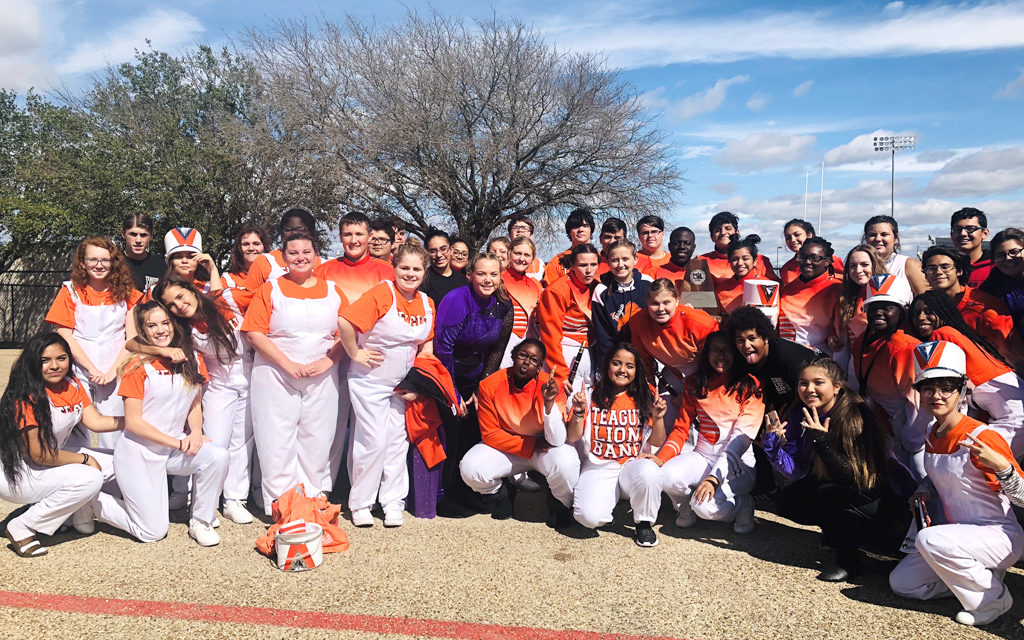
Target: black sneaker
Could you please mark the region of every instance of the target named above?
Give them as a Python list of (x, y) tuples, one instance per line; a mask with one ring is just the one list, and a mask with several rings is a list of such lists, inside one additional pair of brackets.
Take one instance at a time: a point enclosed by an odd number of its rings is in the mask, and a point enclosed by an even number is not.
[(571, 508), (565, 506), (551, 494), (550, 490), (546, 491), (546, 500), (548, 511), (548, 515), (546, 519), (546, 525), (551, 528), (556, 529), (562, 529), (572, 526), (575, 522), (573, 517)]
[(502, 485), (498, 492), (493, 496), (493, 508), (491, 512), (491, 518), (497, 520), (503, 520), (510, 519), (513, 515), (515, 491), (508, 480), (503, 480)]
[(634, 540), (637, 545), (643, 547), (652, 547), (658, 544), (658, 539), (656, 534), (652, 527), (652, 524), (647, 522), (641, 522), (636, 524)]

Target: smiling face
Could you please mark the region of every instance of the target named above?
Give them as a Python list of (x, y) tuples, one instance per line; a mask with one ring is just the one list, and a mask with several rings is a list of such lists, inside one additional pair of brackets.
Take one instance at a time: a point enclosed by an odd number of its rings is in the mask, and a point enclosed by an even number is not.
[(44, 384), (54, 387), (60, 384), (63, 379), (67, 376), (70, 369), (70, 356), (60, 344), (55, 343), (48, 346), (42, 351), (41, 358), (41, 374)]
[(386, 260), (391, 253), (393, 245), (387, 233), (382, 230), (374, 230), (369, 233), (368, 250), (371, 256), (375, 258)]
[(620, 283), (624, 284), (632, 281), (633, 277), (633, 269), (637, 261), (637, 257), (634, 252), (627, 247), (619, 247), (612, 250), (608, 258), (609, 269), (615, 279)]
[(453, 269), (461, 271), (465, 269), (469, 261), (469, 249), (467, 244), (461, 241), (457, 241), (451, 244), (449, 265)]
[(887, 260), (894, 252), (897, 238), (890, 223), (884, 222), (874, 224), (868, 227), (865, 233), (864, 239), (865, 243), (875, 248), (879, 255), (883, 260)]
[(636, 369), (637, 365), (635, 357), (632, 353), (623, 349), (621, 349), (613, 353), (609, 361), (607, 375), (610, 382), (619, 390), (624, 390), (632, 383), (636, 376)]
[(792, 252), (797, 253), (800, 249), (807, 238), (811, 236), (799, 225), (792, 225), (784, 229), (784, 237), (786, 245)]
[(945, 291), (958, 288), (959, 283), (958, 279), (962, 274), (961, 270), (957, 269), (953, 259), (945, 255), (937, 254), (930, 257), (923, 267), (926, 280), (931, 288), (938, 290)]
[(154, 346), (163, 347), (169, 346), (173, 340), (174, 336), (174, 325), (167, 313), (160, 307), (155, 307), (143, 316), (143, 320), (141, 330), (142, 334), (147, 341)]
[(651, 318), (660, 325), (668, 323), (675, 315), (678, 309), (679, 301), (678, 297), (673, 295), (667, 291), (660, 291), (657, 293), (648, 297), (647, 302), (647, 310)]
[(523, 383), (536, 377), (544, 363), (540, 348), (530, 342), (517, 348), (514, 355), (512, 370), (514, 376), (519, 383)]
[(734, 338), (734, 342), (737, 350), (749, 365), (755, 365), (761, 362), (769, 353), (769, 342), (763, 338), (754, 328), (742, 331), (736, 331)]
[(110, 272), (112, 261), (110, 252), (104, 248), (91, 245), (87, 245), (85, 249), (83, 261), (86, 273), (91, 282), (97, 282), (105, 280)]
[(997, 269), (1005, 275), (1012, 277), (1020, 277), (1024, 271), (1024, 246), (1018, 241), (1014, 239), (1008, 239), (991, 248), (994, 263)]
[(513, 247), (510, 254), (509, 265), (511, 269), (520, 274), (525, 274), (532, 264), (534, 257), (534, 253), (529, 244), (523, 243)]
[(873, 273), (871, 257), (866, 251), (856, 251), (851, 254), (846, 265), (846, 277), (850, 279), (859, 286), (866, 286)]
[(685, 267), (691, 258), (695, 250), (695, 238), (692, 232), (686, 231), (676, 231), (672, 233), (668, 246), (671, 256), (671, 260), (676, 266)]
[(142, 259), (146, 253), (152, 239), (152, 233), (142, 227), (131, 227), (123, 232), (123, 237), (125, 241), (126, 253), (131, 257), (137, 259)]
[(427, 251), (433, 268), (439, 273), (444, 273), (448, 268), (450, 264), (451, 254), (451, 247), (449, 242), (444, 236), (433, 236), (427, 243)]
[(188, 319), (192, 318), (198, 310), (198, 302), (196, 297), (192, 292), (185, 288), (180, 286), (170, 285), (163, 290), (160, 301), (177, 317)]
[(800, 272), (800, 277), (805, 281), (809, 281), (823, 274), (827, 271), (830, 261), (826, 254), (825, 250), (821, 245), (815, 244), (802, 245), (796, 257)]
[(488, 252), (495, 254), (499, 261), (503, 270), (508, 265), (509, 264), (509, 249), (503, 242), (493, 242), (488, 248)]
[(572, 268), (578, 280), (585, 285), (591, 284), (595, 279), (599, 263), (597, 255), (592, 253), (581, 253), (576, 255)]
[(943, 325), (936, 314), (932, 313), (928, 306), (923, 300), (919, 300), (913, 306), (910, 315), (910, 320), (914, 325), (916, 330), (922, 341), (929, 341), (934, 331)]
[(316, 258), (316, 252), (311, 241), (304, 239), (295, 239), (287, 242), (282, 251), (284, 261), (290, 272), (300, 276), (305, 276), (311, 272), (314, 266)]
[(487, 299), (496, 292), (500, 282), (501, 264), (496, 260), (485, 258), (476, 260), (470, 276), (470, 283), (476, 294)]
[(729, 254), (729, 263), (736, 278), (744, 278), (754, 269), (755, 259), (748, 248), (743, 247), (734, 251)]
[(369, 229), (367, 224), (361, 223), (347, 223), (342, 225), (340, 232), (340, 239), (347, 257), (351, 260), (357, 260), (361, 258), (366, 254), (369, 243)]
[(802, 369), (797, 382), (797, 392), (801, 401), (806, 407), (816, 409), (820, 415), (831, 410), (835, 403), (840, 387), (829, 377), (828, 373), (824, 368), (816, 366), (810, 366)]
[(589, 242), (593, 233), (593, 229), (590, 226), (584, 225), (570, 229), (567, 234), (572, 246), (575, 246)]
[(198, 254), (193, 251), (181, 251), (171, 255), (169, 259), (169, 264), (174, 273), (182, 278), (190, 281), (194, 279), (198, 264), (196, 258)]
[(889, 301), (880, 301), (871, 303), (866, 305), (866, 313), (868, 322), (868, 326), (878, 332), (882, 332), (896, 328), (900, 320), (900, 307), (897, 303)]
[(664, 231), (652, 225), (643, 224), (638, 227), (638, 234), (642, 247), (646, 253), (655, 254), (661, 251), (664, 239)]
[(422, 284), (425, 274), (425, 266), (423, 260), (417, 255), (405, 255), (394, 267), (396, 285), (400, 291), (408, 295), (416, 292)]
[(731, 236), (738, 233), (738, 228), (730, 223), (726, 223), (711, 230), (710, 235), (711, 239), (715, 246), (716, 250), (721, 253), (725, 252), (731, 240)]
[(724, 374), (730, 370), (733, 364), (733, 348), (724, 337), (720, 335), (716, 335), (707, 342), (705, 346), (708, 356), (708, 363), (713, 371), (717, 374)]
[(532, 228), (525, 222), (521, 221), (517, 221), (509, 227), (510, 239), (514, 240), (519, 237), (532, 237)]
[(249, 233), (242, 237), (239, 244), (242, 255), (247, 264), (252, 264), (265, 250), (263, 243), (258, 234), (254, 233)]
[(957, 221), (951, 225), (951, 238), (955, 247), (962, 253), (968, 254), (980, 248), (984, 240), (988, 238), (989, 234), (989, 230), (983, 227), (977, 216)]

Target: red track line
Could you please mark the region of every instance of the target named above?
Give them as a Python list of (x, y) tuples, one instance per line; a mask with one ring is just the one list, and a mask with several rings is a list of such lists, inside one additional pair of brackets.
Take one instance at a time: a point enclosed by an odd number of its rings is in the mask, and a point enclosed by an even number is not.
[(0, 591), (0, 607), (16, 608), (84, 614), (156, 618), (265, 625), (281, 627), (357, 631), (361, 632), (469, 640), (674, 640), (670, 638), (571, 630), (560, 630), (435, 620), (240, 606), (229, 606), (163, 601), (135, 600), (24, 592)]

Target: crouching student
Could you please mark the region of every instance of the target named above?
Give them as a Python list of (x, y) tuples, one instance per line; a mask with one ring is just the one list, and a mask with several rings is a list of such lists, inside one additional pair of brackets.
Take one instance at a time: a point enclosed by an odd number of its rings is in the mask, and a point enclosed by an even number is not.
[[(760, 428), (764, 415), (764, 403), (760, 386), (755, 378), (745, 373), (733, 356), (733, 348), (726, 333), (718, 331), (708, 336), (700, 356), (696, 373), (686, 386), (679, 422), (654, 460), (662, 467), (662, 485), (678, 510), (677, 527), (686, 528), (696, 525), (697, 517), (707, 520), (732, 521), (735, 533), (749, 533), (755, 528), (754, 505), (750, 493), (756, 479), (754, 454), (750, 444)], [(681, 452), (693, 420), (699, 424), (695, 450)]]
[(526, 338), (513, 349), (513, 366), (496, 372), (481, 381), (477, 394), (478, 414), (482, 441), (468, 451), (460, 465), (461, 476), (468, 486), (485, 497), (485, 502), (490, 502), (492, 519), (509, 519), (513, 512), (515, 489), (507, 478), (536, 469), (547, 478), (550, 493), (548, 525), (559, 529), (572, 524), (573, 491), (579, 477), (580, 459), (575, 448), (566, 444), (566, 430), (563, 418), (565, 399), (554, 378), (541, 371), (546, 355), (544, 345), (538, 339)]
[(73, 513), (76, 529), (83, 533), (91, 533), (93, 528), (91, 511), (87, 511), (87, 520), (79, 522), (77, 512), (96, 497), (104, 481), (113, 476), (110, 456), (77, 447), (65, 447), (75, 426), (80, 422), (92, 431), (105, 433), (123, 427), (123, 419), (101, 415), (92, 403), (83, 384), (70, 374), (72, 359), (69, 344), (57, 333), (47, 332), (30, 338), (12, 368), (10, 379), (0, 402), (0, 499), (10, 503), (31, 505), (27, 510), (10, 520), (5, 531), (15, 553), (23, 558), (46, 555), (48, 551), (35, 537), (38, 533), (50, 536)]
[(844, 581), (863, 572), (861, 549), (869, 544), (894, 553), (910, 523), (901, 497), (909, 494), (913, 485), (910, 472), (890, 455), (888, 433), (878, 424), (873, 412), (855, 392), (846, 387), (842, 368), (827, 356), (818, 356), (804, 364), (796, 382), (799, 401), (783, 424), (773, 413), (768, 417), (763, 442), (765, 452), (777, 474), (788, 483), (776, 492), (775, 499), (779, 514), (801, 524), (821, 527), (822, 546), (835, 548), (836, 563), (825, 567), (817, 579), (833, 582)]
[(168, 475), (193, 477), (194, 495), (188, 533), (201, 546), (214, 546), (221, 540), (212, 525), (228, 469), (228, 452), (203, 435), (202, 386), (209, 378), (203, 358), (194, 351), (186, 329), (178, 325), (159, 303), (151, 301), (135, 307), (135, 321), (140, 330), (137, 339), (142, 346), (169, 347), (182, 350), (186, 358), (178, 364), (165, 357), (142, 356), (132, 359), (124, 368), (118, 392), (124, 398), (126, 431), (116, 444), (113, 456), (114, 467), (123, 500), (102, 492), (93, 504), (96, 519), (123, 530), (143, 542), (155, 542), (165, 537), (169, 527), (169, 512), (166, 479)]
[(584, 527), (593, 529), (612, 522), (614, 509), (620, 498), (629, 497), (636, 525), (634, 540), (641, 547), (655, 546), (658, 540), (653, 528), (661, 502), (661, 471), (657, 463), (642, 454), (664, 444), (666, 437), (664, 418), (667, 405), (648, 384), (644, 365), (637, 350), (631, 344), (621, 343), (612, 348), (607, 354), (601, 370), (602, 374), (594, 389), (574, 393), (567, 429), (568, 442), (577, 443), (583, 460), (573, 502), (573, 516)]
[(915, 387), (921, 396), (921, 410), (936, 418), (927, 435), (924, 462), (926, 476), (911, 499), (911, 504), (937, 497), (941, 502), (947, 524), (927, 526), (918, 531), (915, 542), (916, 552), (908, 554), (890, 574), (889, 581), (894, 592), (905, 597), (923, 600), (955, 595), (963, 609), (954, 617), (958, 623), (977, 626), (990, 623), (1011, 608), (1013, 600), (1003, 578), (1006, 572), (1024, 553), (1024, 532), (1011, 510), (1009, 494), (1020, 500), (1019, 468), (1005, 439), (987, 425), (962, 414), (959, 408), (967, 387), (966, 354), (952, 342), (925, 342), (915, 347)]

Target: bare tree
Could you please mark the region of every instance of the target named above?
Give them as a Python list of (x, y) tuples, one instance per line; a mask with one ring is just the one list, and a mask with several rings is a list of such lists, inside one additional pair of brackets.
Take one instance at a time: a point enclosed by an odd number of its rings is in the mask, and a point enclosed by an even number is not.
[(631, 218), (664, 211), (680, 188), (680, 173), (665, 148), (664, 137), (646, 118), (635, 91), (594, 55), (557, 51), (535, 31), (518, 22), (493, 18), (472, 24), (435, 13), (425, 18), (412, 13), (399, 25), (382, 28), (349, 18), (343, 25), (325, 20), (281, 22), (269, 32), (250, 32), (247, 42), (249, 54), (263, 75), (269, 98), (287, 130), (303, 132), (299, 139), (314, 160), (331, 164), (344, 206), (369, 212), (398, 214), (421, 230), (434, 223), (453, 228), (474, 247), (515, 213), (536, 214), (542, 226), (554, 220), (557, 211), (583, 205)]

